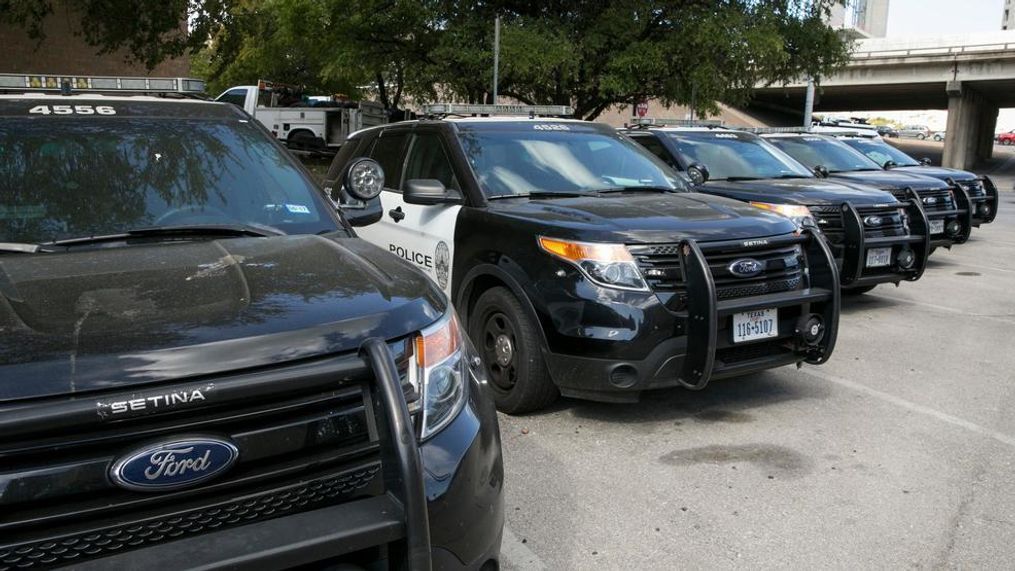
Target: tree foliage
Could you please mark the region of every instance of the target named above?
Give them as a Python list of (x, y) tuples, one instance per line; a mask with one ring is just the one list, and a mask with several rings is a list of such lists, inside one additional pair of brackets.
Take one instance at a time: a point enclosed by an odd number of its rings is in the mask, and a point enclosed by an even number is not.
[[(389, 109), (437, 99), (490, 101), (495, 16), (502, 20), (499, 93), (522, 102), (571, 104), (577, 117), (594, 118), (612, 105), (631, 104), (646, 98), (695, 107), (699, 111), (715, 111), (718, 103), (746, 103), (755, 85), (782, 83), (801, 77), (826, 75), (848, 60), (849, 42), (823, 22), (831, 7), (842, 0), (474, 0), (163, 0), (156, 4), (139, 0), (68, 0), (83, 16), (82, 30), (89, 41), (108, 50), (126, 48), (135, 58), (151, 66), (162, 58), (199, 47), (194, 70), (207, 74), (216, 86), (250, 82), (261, 77), (356, 95), (370, 89)], [(1, 18), (33, 30), (39, 14), (28, 6), (53, 0), (0, 0), (0, 15), (7, 4), (16, 7)], [(190, 30), (182, 30), (171, 14), (188, 13)], [(131, 15), (131, 19), (107, 16), (115, 12)]]

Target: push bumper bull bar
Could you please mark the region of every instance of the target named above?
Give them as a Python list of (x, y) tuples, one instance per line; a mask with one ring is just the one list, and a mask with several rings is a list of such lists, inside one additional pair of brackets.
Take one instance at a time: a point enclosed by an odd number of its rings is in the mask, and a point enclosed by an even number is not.
[(392, 468), (385, 478), (389, 485), (385, 494), (286, 516), (215, 531), (97, 559), (75, 563), (74, 568), (84, 570), (125, 569), (153, 569), (164, 567), (167, 561), (180, 561), (183, 553), (187, 569), (217, 570), (234, 569), (280, 569), (312, 564), (383, 544), (398, 546), (388, 552), (404, 559), (404, 568), (414, 571), (429, 571), (432, 567), (428, 511), (424, 493), (422, 460), (393, 355), (383, 339), (371, 338), (361, 346), (361, 356), (375, 375), (374, 415), (387, 420), (377, 426), (381, 435), (383, 462)]
[(717, 365), (718, 332), (720, 320), (739, 312), (802, 305), (818, 305), (817, 313), (825, 324), (825, 333), (817, 344), (796, 348), (794, 357), (788, 362), (824, 363), (830, 357), (836, 343), (840, 303), (839, 273), (832, 253), (825, 241), (810, 229), (803, 229), (800, 233), (806, 263), (807, 289), (719, 301), (714, 280), (701, 246), (694, 240), (685, 240), (680, 243), (681, 264), (685, 272), (688, 311), (687, 328), (687, 351), (678, 382), (688, 389), (697, 390), (704, 389), (712, 378), (734, 376), (739, 365)]
[[(909, 232), (906, 236), (883, 237), (867, 237), (864, 228), (863, 216), (857, 208), (848, 203), (843, 203), (841, 207), (845, 239), (843, 262), (840, 277), (842, 286), (857, 287), (889, 282), (897, 283), (902, 280), (913, 281), (918, 280), (924, 273), (931, 245), (929, 219), (918, 198), (912, 198), (904, 203), (904, 210), (909, 220)], [(906, 245), (914, 252), (914, 261), (912, 267), (907, 269), (899, 268), (896, 272), (876, 274), (866, 273), (866, 254), (870, 248), (899, 246)]]

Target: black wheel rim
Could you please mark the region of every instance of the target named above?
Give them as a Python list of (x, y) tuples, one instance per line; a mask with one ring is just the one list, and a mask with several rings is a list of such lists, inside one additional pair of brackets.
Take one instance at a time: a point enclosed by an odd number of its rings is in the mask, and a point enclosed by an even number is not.
[(518, 377), (518, 349), (516, 333), (513, 325), (506, 315), (500, 312), (493, 312), (486, 318), (483, 329), (482, 348), (490, 375), (490, 379), (494, 386), (502, 391), (510, 391), (516, 384)]

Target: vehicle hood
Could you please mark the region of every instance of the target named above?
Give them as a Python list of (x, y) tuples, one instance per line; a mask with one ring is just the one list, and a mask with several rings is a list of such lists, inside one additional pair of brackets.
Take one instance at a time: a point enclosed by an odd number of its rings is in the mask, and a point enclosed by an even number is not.
[(746, 201), (757, 201), (782, 204), (817, 205), (837, 205), (847, 202), (858, 205), (896, 203), (896, 199), (889, 193), (876, 188), (846, 181), (836, 181), (814, 178), (802, 178), (798, 179), (767, 179), (747, 181), (728, 181), (722, 180), (710, 181), (701, 187), (701, 191)]
[(830, 178), (834, 180), (844, 180), (876, 187), (884, 190), (911, 187), (918, 190), (939, 189), (947, 189), (949, 185), (936, 178), (898, 171), (894, 169), (890, 171), (879, 170), (875, 171), (843, 172), (831, 173)]
[(392, 340), (433, 323), (445, 310), (446, 299), (421, 273), (389, 254), (354, 237), (284, 236), (138, 245), (33, 255), (12, 254), (0, 257), (0, 401), (123, 387), (227, 372), (354, 350), (367, 338), (377, 336)]
[(962, 170), (949, 168), (932, 166), (908, 166), (904, 167), (892, 167), (891, 172), (899, 172), (932, 177), (943, 181), (949, 178), (951, 178), (957, 182), (963, 182), (975, 180), (978, 178), (974, 173)]
[(596, 196), (550, 199), (508, 199), (491, 201), (491, 212), (517, 218), (520, 223), (534, 224), (536, 232), (558, 237), (583, 240), (625, 243), (667, 242), (687, 238), (703, 241), (751, 238), (784, 234), (796, 230), (795, 224), (785, 217), (765, 212), (740, 202), (699, 193), (651, 193), (634, 192)]

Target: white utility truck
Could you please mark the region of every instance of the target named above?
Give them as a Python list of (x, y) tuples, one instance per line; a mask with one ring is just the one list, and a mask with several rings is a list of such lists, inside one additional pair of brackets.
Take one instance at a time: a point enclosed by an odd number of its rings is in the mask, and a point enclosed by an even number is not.
[(360, 129), (387, 123), (387, 114), (381, 104), (367, 101), (352, 101), (329, 97), (304, 97), (299, 87), (273, 82), (260, 80), (257, 85), (231, 87), (218, 96), (215, 100), (232, 103), (242, 108), (264, 125), (274, 136), (292, 149), (319, 152), (335, 152), (345, 141), (348, 135)]

